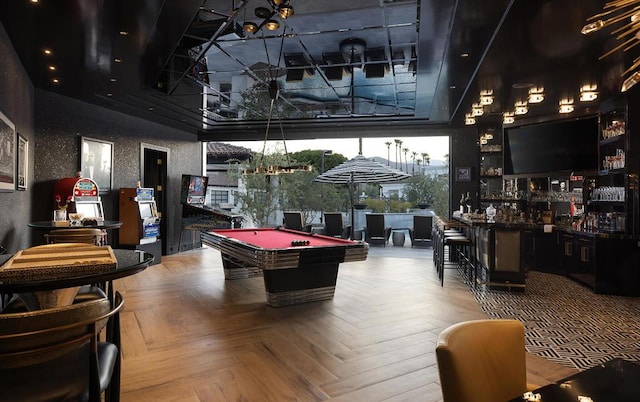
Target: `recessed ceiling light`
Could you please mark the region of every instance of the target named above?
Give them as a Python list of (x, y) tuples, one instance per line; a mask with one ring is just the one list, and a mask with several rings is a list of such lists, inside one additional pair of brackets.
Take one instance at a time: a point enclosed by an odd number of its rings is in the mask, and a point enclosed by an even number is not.
[(462, 58), (465, 58), (469, 57), (469, 53), (464, 52), (460, 54), (461, 59)]
[(111, 97), (112, 97), (113, 94), (111, 93), (107, 93), (106, 96)]
[(31, 3), (37, 3), (40, 1), (38, 0), (30, 0)]
[(53, 78), (52, 81), (52, 83), (57, 84), (61, 83), (59, 82), (61, 81), (57, 78)]
[(122, 61), (122, 60), (118, 58), (114, 58), (114, 62), (119, 63), (123, 62)]
[(118, 80), (115, 78), (110, 78), (109, 81), (111, 82), (115, 82)]
[(449, 89), (450, 88), (451, 89), (455, 89), (458, 87), (455, 85), (450, 85)]
[(153, 107), (149, 107), (148, 109), (149, 111), (153, 111), (155, 109)]
[(120, 31), (119, 34), (123, 36), (127, 36), (128, 35), (128, 31)]
[(49, 65), (48, 68), (50, 71), (55, 71), (57, 70), (56, 66), (52, 65)]
[(49, 49), (45, 48), (44, 50), (43, 48), (43, 53), (48, 56), (50, 56), (54, 53)]

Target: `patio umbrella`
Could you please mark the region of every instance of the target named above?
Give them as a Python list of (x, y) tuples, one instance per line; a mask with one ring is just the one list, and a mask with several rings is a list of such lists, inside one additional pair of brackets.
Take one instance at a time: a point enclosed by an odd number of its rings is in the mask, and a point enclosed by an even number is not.
[(351, 207), (351, 238), (354, 238), (354, 192), (353, 185), (361, 183), (380, 183), (399, 182), (412, 176), (407, 173), (389, 167), (358, 154), (356, 157), (345, 162), (317, 176), (313, 181), (322, 183), (347, 184), (349, 188), (349, 192)]

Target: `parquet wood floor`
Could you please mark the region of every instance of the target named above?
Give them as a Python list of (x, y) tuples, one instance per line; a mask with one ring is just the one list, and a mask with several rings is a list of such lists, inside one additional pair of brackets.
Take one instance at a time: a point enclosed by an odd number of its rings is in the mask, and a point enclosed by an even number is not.
[[(266, 306), (262, 278), (225, 281), (219, 252), (206, 247), (163, 257), (161, 264), (151, 266), (140, 274), (116, 281), (115, 286), (125, 297), (125, 311), (121, 314), (122, 326), (123, 358), (121, 399), (125, 402), (160, 401), (395, 401), (442, 401), (434, 350), (438, 333), (452, 323), (486, 317), (464, 284), (454, 279), (446, 279), (444, 288), (440, 286), (431, 261), (431, 249), (406, 250), (401, 258), (393, 257), (390, 248), (383, 253), (370, 252), (367, 261), (341, 264), (334, 300), (277, 308)], [(529, 362), (530, 381), (539, 384), (566, 376), (574, 371), (531, 355)]]

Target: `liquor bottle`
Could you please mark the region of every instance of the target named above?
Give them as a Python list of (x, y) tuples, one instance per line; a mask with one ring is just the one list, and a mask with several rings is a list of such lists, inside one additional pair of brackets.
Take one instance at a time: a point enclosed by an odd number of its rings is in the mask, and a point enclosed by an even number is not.
[(461, 214), (464, 213), (465, 209), (465, 198), (464, 193), (462, 193), (461, 198), (459, 202), (459, 210)]

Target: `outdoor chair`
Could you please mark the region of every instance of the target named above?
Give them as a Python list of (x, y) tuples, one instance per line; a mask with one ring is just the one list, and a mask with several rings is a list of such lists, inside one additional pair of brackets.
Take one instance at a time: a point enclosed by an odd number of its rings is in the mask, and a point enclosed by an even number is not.
[(345, 239), (349, 238), (351, 229), (350, 225), (346, 226), (343, 225), (343, 218), (341, 213), (337, 212), (338, 213), (324, 213), (324, 219), (325, 227), (324, 234), (328, 236), (341, 238)]
[(288, 229), (307, 232), (311, 232), (311, 225), (304, 225), (303, 217), (301, 212), (284, 212), (284, 227)]
[(415, 215), (413, 218), (413, 228), (409, 230), (409, 233), (412, 247), (417, 247), (432, 245), (433, 218), (431, 216)]
[[(0, 398), (3, 402), (58, 400), (100, 402), (103, 391), (105, 402), (119, 399), (120, 385), (120, 343), (119, 312), (124, 304), (120, 293), (116, 292), (114, 308), (107, 298), (61, 307), (16, 314), (0, 314)], [(99, 334), (105, 325), (112, 326), (106, 341), (99, 341)]]
[(379, 245), (386, 246), (390, 236), (391, 232), (391, 228), (385, 226), (384, 214), (366, 214), (365, 241), (366, 242), (372, 245)]

